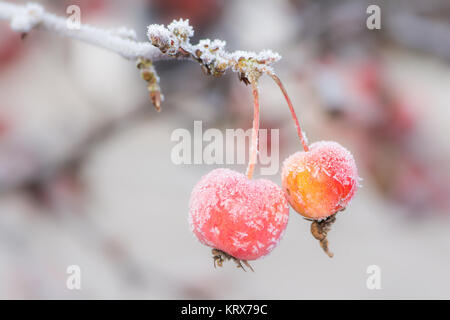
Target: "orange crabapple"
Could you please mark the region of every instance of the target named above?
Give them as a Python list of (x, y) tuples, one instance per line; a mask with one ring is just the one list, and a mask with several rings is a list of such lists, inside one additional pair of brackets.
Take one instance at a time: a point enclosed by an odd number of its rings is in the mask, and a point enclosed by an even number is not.
[(290, 205), (301, 215), (307, 219), (312, 220), (311, 233), (319, 241), (322, 248), (331, 258), (333, 255), (328, 248), (327, 234), (336, 219), (335, 214), (340, 211), (344, 210), (356, 192), (358, 185), (358, 173), (354, 158), (349, 151), (336, 142), (326, 141), (317, 142), (308, 146), (304, 133), (301, 129), (291, 101), (281, 81), (275, 74), (270, 74), (283, 93), (295, 123), (298, 135), (305, 151), (298, 152), (287, 158), (284, 162), (282, 170), (282, 185)]
[(343, 210), (354, 195), (357, 188), (358, 180), (358, 174), (355, 162), (352, 154), (338, 143), (329, 141), (322, 141), (311, 144), (307, 152), (302, 151), (294, 153), (284, 161), (282, 172), (282, 184), (290, 204), (297, 212), (306, 218), (317, 220), (325, 219), (339, 211)]

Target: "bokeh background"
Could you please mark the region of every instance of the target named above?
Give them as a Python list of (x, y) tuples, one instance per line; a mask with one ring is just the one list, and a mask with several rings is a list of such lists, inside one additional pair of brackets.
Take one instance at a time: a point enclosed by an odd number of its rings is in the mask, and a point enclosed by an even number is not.
[[(450, 2), (443, 0), (385, 1), (279, 0), (160, 0), (146, 1), (80, 0), (40, 1), (48, 10), (64, 16), (67, 5), (80, 5), (82, 22), (109, 28), (127, 26), (135, 29), (142, 41), (149, 23), (169, 23), (175, 18), (189, 18), (196, 31), (195, 41), (203, 37), (225, 39), (229, 50), (260, 50), (268, 47), (284, 56), (275, 68), (286, 85), (310, 141), (336, 140), (354, 153), (364, 185), (345, 212), (340, 214), (328, 237), (335, 258), (327, 258), (309, 232), (309, 223), (292, 210), (287, 231), (279, 246), (266, 258), (253, 262), (256, 273), (243, 273), (230, 262), (221, 269), (214, 269), (209, 248), (201, 245), (190, 232), (187, 221), (189, 193), (201, 176), (217, 166), (173, 164), (170, 157), (174, 143), (169, 139), (174, 129), (185, 128), (192, 132), (194, 120), (203, 120), (203, 128), (251, 128), (251, 92), (232, 73), (218, 79), (203, 75), (198, 64), (182, 60), (156, 63), (165, 97), (162, 113), (154, 111), (134, 63), (99, 48), (35, 30), (23, 40), (10, 30), (8, 23), (0, 20), (0, 298), (127, 299), (193, 298), (298, 299), (335, 298), (348, 299), (450, 298), (450, 142)], [(280, 161), (301, 148), (289, 111), (278, 89), (267, 77), (261, 79), (261, 128), (280, 129)], [(82, 270), (82, 291), (66, 289), (66, 267), (76, 263)], [(378, 4), (381, 8), (381, 30), (366, 29), (367, 5)], [(367, 290), (368, 265), (381, 267), (382, 290)], [(279, 174), (265, 178), (280, 182)], [(243, 172), (246, 166), (229, 166)]]

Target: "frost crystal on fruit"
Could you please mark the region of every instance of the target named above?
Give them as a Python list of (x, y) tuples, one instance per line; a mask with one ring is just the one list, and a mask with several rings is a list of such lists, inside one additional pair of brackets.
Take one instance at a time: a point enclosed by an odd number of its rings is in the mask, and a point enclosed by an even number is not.
[(358, 178), (357, 168), (353, 157), (349, 151), (335, 142), (318, 142), (311, 144), (309, 152), (298, 152), (290, 156), (283, 164), (282, 177), (283, 188), (285, 191), (289, 202), (296, 211), (307, 218), (318, 220), (326, 218), (345, 208), (357, 190)]
[(287, 201), (281, 188), (273, 182), (264, 179), (250, 180), (243, 174), (227, 169), (216, 169), (203, 177), (194, 188), (191, 195), (190, 203), (189, 220), (191, 229), (201, 243), (224, 252), (234, 258), (242, 260), (255, 260), (270, 253), (277, 245), (287, 225), (289, 212)]

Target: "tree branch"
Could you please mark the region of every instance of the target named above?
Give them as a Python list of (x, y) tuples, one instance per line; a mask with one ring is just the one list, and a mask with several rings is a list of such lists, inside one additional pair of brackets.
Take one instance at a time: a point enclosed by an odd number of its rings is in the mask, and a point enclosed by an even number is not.
[(113, 30), (107, 30), (81, 24), (78, 29), (67, 27), (67, 17), (60, 17), (45, 11), (41, 5), (32, 3), (24, 6), (4, 2), (0, 2), (0, 19), (11, 21), (11, 28), (18, 32), (27, 33), (35, 28), (53, 32), (62, 36), (75, 39), (95, 45), (116, 53), (128, 59), (135, 60), (139, 57), (143, 57), (152, 60), (159, 60), (165, 57), (158, 49), (148, 42), (138, 42), (133, 39), (124, 37), (124, 28)]
[(146, 82), (150, 98), (158, 111), (163, 97), (159, 90), (159, 78), (151, 62), (164, 59), (178, 59), (182, 58), (197, 62), (200, 64), (205, 74), (220, 77), (229, 69), (238, 74), (239, 79), (246, 84), (250, 84), (250, 80), (257, 81), (262, 74), (274, 74), (271, 65), (281, 59), (280, 55), (270, 50), (264, 50), (258, 53), (243, 51), (226, 52), (225, 47), (226, 41), (205, 39), (194, 45), (189, 42), (195, 31), (189, 24), (189, 20), (175, 20), (166, 27), (162, 25), (149, 25), (147, 35), (151, 42), (136, 42), (136, 31), (122, 27), (118, 29), (107, 30), (80, 24), (75, 28), (68, 26), (68, 18), (59, 16), (46, 12), (41, 5), (33, 3), (25, 5), (18, 5), (0, 1), (0, 19), (9, 20), (12, 29), (25, 35), (33, 29), (40, 29), (55, 33), (65, 37), (76, 39), (98, 46), (116, 53), (127, 59), (138, 61), (138, 67), (141, 71), (141, 75)]
[(135, 31), (123, 27), (118, 29), (106, 30), (87, 25), (80, 24), (78, 28), (69, 28), (67, 24), (68, 18), (59, 16), (46, 12), (40, 4), (30, 3), (26, 5), (18, 5), (0, 1), (0, 19), (10, 20), (12, 29), (18, 32), (27, 33), (33, 29), (41, 29), (59, 34), (64, 37), (76, 39), (101, 47), (116, 53), (128, 59), (135, 60), (142, 58), (154, 61), (172, 58), (186, 58), (198, 62), (206, 69), (205, 73), (221, 76), (227, 69), (231, 69), (248, 77), (250, 73), (266, 73), (269, 69), (271, 64), (281, 59), (280, 55), (269, 50), (264, 50), (257, 54), (253, 52), (243, 51), (228, 52), (224, 49), (226, 41), (203, 39), (196, 45), (192, 45), (189, 40), (194, 35), (194, 30), (189, 24), (189, 20), (174, 21), (166, 27), (162, 25), (149, 25), (147, 34), (151, 42), (136, 42)]

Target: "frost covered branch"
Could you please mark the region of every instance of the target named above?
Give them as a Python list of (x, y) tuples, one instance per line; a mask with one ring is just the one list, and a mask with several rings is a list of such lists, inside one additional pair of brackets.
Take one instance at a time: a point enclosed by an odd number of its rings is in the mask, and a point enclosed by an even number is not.
[(58, 34), (65, 37), (77, 39), (103, 48), (112, 51), (128, 59), (137, 61), (143, 79), (148, 83), (147, 87), (150, 93), (150, 98), (158, 111), (163, 97), (159, 89), (159, 78), (152, 62), (164, 59), (186, 59), (198, 62), (205, 74), (218, 77), (222, 75), (229, 69), (238, 74), (240, 80), (247, 84), (256, 83), (258, 78), (263, 74), (273, 74), (271, 65), (281, 59), (280, 55), (269, 50), (264, 50), (259, 53), (240, 51), (229, 52), (225, 50), (225, 41), (205, 39), (201, 40), (196, 44), (191, 44), (190, 39), (195, 32), (187, 20), (174, 21), (167, 26), (155, 24), (148, 26), (147, 35), (150, 42), (136, 42), (136, 32), (124, 27), (117, 29), (107, 30), (81, 24), (78, 28), (68, 28), (67, 23), (67, 18), (59, 16), (46, 12), (41, 5), (33, 3), (25, 5), (18, 5), (0, 1), (0, 19), (9, 20), (12, 29), (25, 35), (33, 29), (41, 29)]
[(226, 42), (218, 39), (213, 40), (207, 39), (200, 40), (198, 44), (191, 44), (190, 39), (194, 33), (193, 28), (189, 25), (189, 21), (180, 19), (179, 21), (174, 21), (166, 27), (163, 25), (149, 25), (147, 34), (149, 39), (153, 45), (169, 56), (177, 58), (180, 57), (192, 59), (200, 63), (204, 72), (218, 77), (224, 74), (226, 70), (230, 69), (234, 72), (238, 73), (240, 79), (248, 84), (252, 79), (257, 80), (263, 73), (273, 72), (271, 65), (281, 59), (280, 55), (269, 50), (264, 50), (259, 53), (241, 51), (227, 52), (225, 49)]
[(135, 59), (142, 57), (153, 60), (157, 60), (165, 57), (158, 49), (146, 42), (137, 42), (135, 39), (135, 32), (125, 28), (121, 28), (114, 30), (106, 30), (82, 24), (76, 29), (67, 27), (67, 18), (57, 16), (51, 13), (46, 12), (42, 6), (34, 3), (30, 3), (24, 6), (2, 2), (0, 2), (0, 19), (6, 20), (10, 20), (12, 29), (18, 32), (27, 33), (35, 28), (53, 32), (65, 37), (77, 39), (106, 49), (116, 53), (128, 59)]

